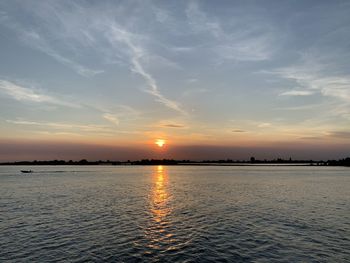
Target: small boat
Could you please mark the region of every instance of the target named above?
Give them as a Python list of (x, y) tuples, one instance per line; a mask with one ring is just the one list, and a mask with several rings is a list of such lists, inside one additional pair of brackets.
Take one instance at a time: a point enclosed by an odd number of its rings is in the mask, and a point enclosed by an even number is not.
[(34, 171), (30, 170), (21, 170), (22, 173), (32, 173)]

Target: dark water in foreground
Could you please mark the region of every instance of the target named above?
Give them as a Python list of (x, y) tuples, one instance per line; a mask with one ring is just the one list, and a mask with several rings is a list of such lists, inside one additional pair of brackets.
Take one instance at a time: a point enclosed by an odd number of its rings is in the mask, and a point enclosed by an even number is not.
[(334, 167), (223, 167), (174, 166), (130, 167), (94, 167), (60, 166), (30, 167), (36, 172), (27, 176), (18, 172), (26, 167), (0, 166), (0, 262), (39, 262), (62, 261), (76, 262), (85, 261), (100, 262), (104, 261), (125, 262), (335, 262), (350, 262), (350, 168)]

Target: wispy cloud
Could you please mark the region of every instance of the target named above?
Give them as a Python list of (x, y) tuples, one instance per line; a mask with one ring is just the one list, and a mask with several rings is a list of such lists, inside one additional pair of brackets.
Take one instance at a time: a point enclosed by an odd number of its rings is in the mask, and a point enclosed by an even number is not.
[(171, 19), (168, 12), (165, 10), (156, 6), (152, 6), (152, 9), (156, 19), (159, 23), (163, 23), (166, 22), (166, 21)]
[(185, 96), (197, 95), (197, 94), (209, 92), (209, 90), (204, 88), (188, 88), (190, 89), (185, 90), (182, 95)]
[[(306, 55), (302, 57), (300, 62), (292, 66), (281, 68), (274, 70), (265, 72), (265, 73), (272, 74), (298, 85), (299, 89), (285, 92), (279, 95), (290, 96), (308, 96), (313, 94), (317, 94), (334, 99), (327, 104), (336, 103), (334, 107), (323, 114), (322, 113), (323, 118), (331, 116), (340, 116), (347, 119), (350, 119), (350, 75), (344, 75), (337, 73), (333, 64), (321, 63), (322, 58), (316, 58), (310, 55)], [(298, 109), (300, 107), (293, 107)]]
[(4, 80), (0, 80), (0, 89), (4, 92), (9, 95), (13, 98), (20, 101), (24, 101), (43, 102), (51, 102), (49, 103), (55, 102), (55, 99), (49, 96), (37, 93), (31, 89), (22, 87), (11, 82)]
[(301, 111), (314, 109), (322, 106), (322, 104), (312, 104), (308, 105), (295, 106), (289, 107), (283, 107), (275, 108), (275, 110), (279, 110), (294, 111)]
[(66, 132), (45, 131), (34, 131), (34, 133), (42, 135), (59, 136), (74, 136), (81, 137), (84, 136), (80, 133)]
[(271, 123), (263, 122), (265, 123), (261, 123), (257, 125), (257, 127), (262, 128), (267, 128), (272, 126), (272, 124)]
[(332, 132), (328, 132), (327, 135), (328, 136), (336, 138), (346, 139), (350, 139), (350, 131), (330, 131)]
[(23, 41), (25, 43), (36, 49), (37, 49), (53, 58), (64, 65), (74, 70), (79, 74), (86, 77), (90, 77), (103, 72), (103, 70), (96, 70), (88, 68), (87, 67), (80, 64), (67, 57), (62, 55), (57, 51), (51, 47), (45, 39), (36, 32), (34, 31), (22, 31), (20, 37)]
[(342, 103), (338, 103), (331, 109), (330, 113), (335, 116), (340, 116), (348, 120), (350, 120), (350, 101), (346, 101)]
[(222, 29), (221, 25), (217, 20), (209, 19), (205, 13), (201, 10), (198, 4), (198, 2), (194, 1), (189, 1), (188, 4), (186, 11), (187, 16), (189, 23), (189, 24), (195, 32), (199, 33), (204, 32), (208, 32), (212, 35), (217, 38), (220, 38), (223, 34), (224, 36), (224, 32)]
[(199, 80), (196, 78), (190, 78), (185, 81), (190, 84), (193, 83), (197, 83)]
[(5, 80), (0, 80), (0, 91), (1, 91), (9, 96), (14, 99), (20, 101), (25, 101), (39, 103), (46, 103), (64, 106), (73, 107), (79, 107), (79, 105), (60, 100), (56, 98), (46, 94), (41, 91), (37, 90), (33, 88), (24, 87), (9, 81)]
[(109, 113), (104, 113), (103, 116), (103, 118), (107, 120), (116, 125), (119, 125), (119, 119), (116, 115)]
[(161, 103), (167, 107), (180, 113), (186, 115), (186, 111), (181, 108), (178, 102), (169, 99), (162, 94), (159, 89), (156, 81), (152, 75), (148, 72), (143, 65), (142, 60), (148, 56), (147, 52), (142, 46), (135, 44), (134, 35), (124, 29), (120, 28), (117, 24), (113, 23), (114, 24), (107, 24), (107, 26), (110, 31), (110, 39), (112, 43), (119, 42), (117, 43), (123, 42), (128, 48), (129, 54), (131, 62), (132, 70), (133, 71), (141, 76), (147, 83), (148, 87), (145, 91), (155, 97), (157, 101)]
[[(16, 33), (18, 37), (24, 44), (29, 46), (34, 49), (38, 50), (53, 58), (60, 63), (72, 69), (82, 76), (89, 77), (103, 72), (103, 70), (99, 70), (91, 69), (85, 66), (62, 54), (54, 48), (54, 46), (49, 39), (46, 34), (41, 34), (35, 29), (27, 25), (21, 24), (14, 20), (8, 15), (2, 15), (1, 18), (1, 22), (8, 27), (12, 29)], [(50, 26), (54, 20), (61, 16), (52, 16), (45, 18), (41, 17), (43, 26)], [(56, 27), (57, 28), (51, 28), (49, 31), (53, 34), (61, 29)], [(39, 14), (41, 13), (45, 13), (45, 10), (40, 11), (36, 10)], [(86, 38), (90, 35), (85, 34)]]
[(350, 139), (350, 131), (344, 130), (340, 131), (334, 131), (324, 132), (321, 134), (317, 136), (307, 136), (301, 137), (298, 139), (313, 140), (318, 140), (333, 139), (331, 140), (338, 139)]
[(86, 124), (83, 125), (79, 124), (64, 123), (58, 122), (41, 122), (18, 119), (19, 120), (7, 120), (8, 124), (9, 123), (20, 125), (23, 125), (40, 126), (44, 128), (51, 128), (61, 130), (79, 130), (85, 132), (99, 133), (102, 132), (115, 132), (114, 130), (107, 126), (98, 125)]
[(125, 105), (116, 105), (118, 106), (114, 106), (112, 109), (108, 109), (97, 107), (91, 107), (102, 113), (102, 118), (110, 122), (115, 125), (120, 125), (122, 122), (127, 121), (139, 119), (142, 114), (141, 112), (129, 106)]
[[(15, 20), (4, 19), (11, 28), (15, 30), (21, 39), (27, 44), (43, 52), (63, 64), (73, 69), (80, 74), (84, 76), (92, 76), (104, 71), (102, 70), (95, 70), (88, 67), (84, 63), (76, 61), (88, 61), (85, 57), (94, 56), (96, 61), (121, 61), (130, 65), (130, 69), (142, 77), (145, 81), (147, 85), (145, 92), (152, 95), (159, 102), (169, 108), (183, 114), (187, 114), (178, 102), (170, 99), (166, 96), (161, 91), (154, 76), (147, 70), (146, 63), (152, 60), (175, 67), (178, 67), (175, 63), (157, 54), (153, 54), (142, 42), (146, 39), (152, 39), (145, 35), (136, 33), (133, 27), (131, 31), (128, 26), (132, 25), (133, 18), (127, 26), (125, 23), (119, 23), (116, 14), (120, 14), (121, 18), (125, 16), (125, 11), (123, 6), (117, 7), (113, 5), (113, 13), (107, 8), (109, 5), (95, 9), (88, 4), (79, 4), (67, 2), (45, 2), (34, 6), (24, 3), (22, 5), (27, 11), (31, 18), (41, 26), (26, 25)], [(167, 19), (167, 12), (154, 6), (154, 11), (159, 21), (163, 21)]]
[(277, 75), (283, 78), (288, 80), (293, 81), (299, 85), (302, 90), (287, 92), (287, 95), (310, 95), (317, 92), (324, 96), (333, 97), (345, 101), (350, 101), (350, 76), (346, 75), (340, 75), (333, 73), (331, 69), (320, 63), (316, 60), (312, 58), (305, 57), (302, 62), (293, 66), (282, 68), (275, 70), (267, 72), (268, 73)]
[(299, 137), (299, 139), (304, 140), (321, 140), (324, 138), (320, 136), (302, 136), (304, 137)]
[[(186, 11), (188, 21), (191, 28), (197, 34), (208, 34), (215, 39), (210, 45), (215, 53), (222, 59), (226, 60), (249, 61), (260, 61), (269, 59), (272, 54), (272, 42), (273, 36), (271, 26), (263, 25), (261, 23), (249, 23), (249, 26), (243, 27), (239, 25), (243, 21), (231, 21), (231, 27), (229, 31), (224, 29), (221, 20), (215, 17), (209, 17), (200, 7), (197, 1), (189, 1)], [(244, 19), (244, 17), (240, 17), (239, 19)]]
[(185, 128), (185, 125), (173, 123), (169, 123), (161, 125), (166, 128)]
[(286, 91), (279, 94), (281, 96), (309, 96), (315, 93), (311, 92), (313, 91), (307, 90), (289, 90), (291, 91)]

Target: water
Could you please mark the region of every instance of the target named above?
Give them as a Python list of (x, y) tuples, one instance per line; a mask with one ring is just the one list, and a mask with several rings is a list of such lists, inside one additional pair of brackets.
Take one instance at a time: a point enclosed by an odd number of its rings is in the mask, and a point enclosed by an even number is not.
[[(44, 166), (26, 167), (2, 166), (0, 172), (0, 262), (44, 262), (59, 261), (80, 262), (85, 261), (100, 262), (104, 261), (123, 262), (334, 262), (350, 262), (350, 168), (335, 167), (223, 167), (173, 166), (126, 166), (122, 167), (108, 166)], [(32, 169), (36, 173), (24, 175), (20, 173), (19, 169)]]

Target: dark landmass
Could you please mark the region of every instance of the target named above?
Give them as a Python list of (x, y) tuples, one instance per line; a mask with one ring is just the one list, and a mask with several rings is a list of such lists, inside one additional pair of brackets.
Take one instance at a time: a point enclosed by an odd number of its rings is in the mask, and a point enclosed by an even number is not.
[(233, 160), (229, 159), (223, 160), (208, 160), (198, 161), (184, 160), (162, 159), (146, 159), (134, 161), (112, 161), (108, 160), (104, 161), (101, 160), (97, 161), (89, 161), (85, 159), (78, 161), (74, 161), (70, 160), (68, 161), (62, 160), (40, 161), (35, 160), (33, 161), (28, 161), (6, 162), (0, 163), (0, 165), (212, 165), (210, 166), (219, 165), (234, 165), (238, 166), (251, 165), (300, 165), (335, 166), (350, 166), (350, 157), (342, 159), (336, 160), (329, 160), (325, 161), (321, 160), (317, 161), (313, 160), (292, 160), (291, 158), (286, 160), (281, 158), (270, 160), (258, 160), (253, 157), (251, 157), (249, 161), (245, 160)]

